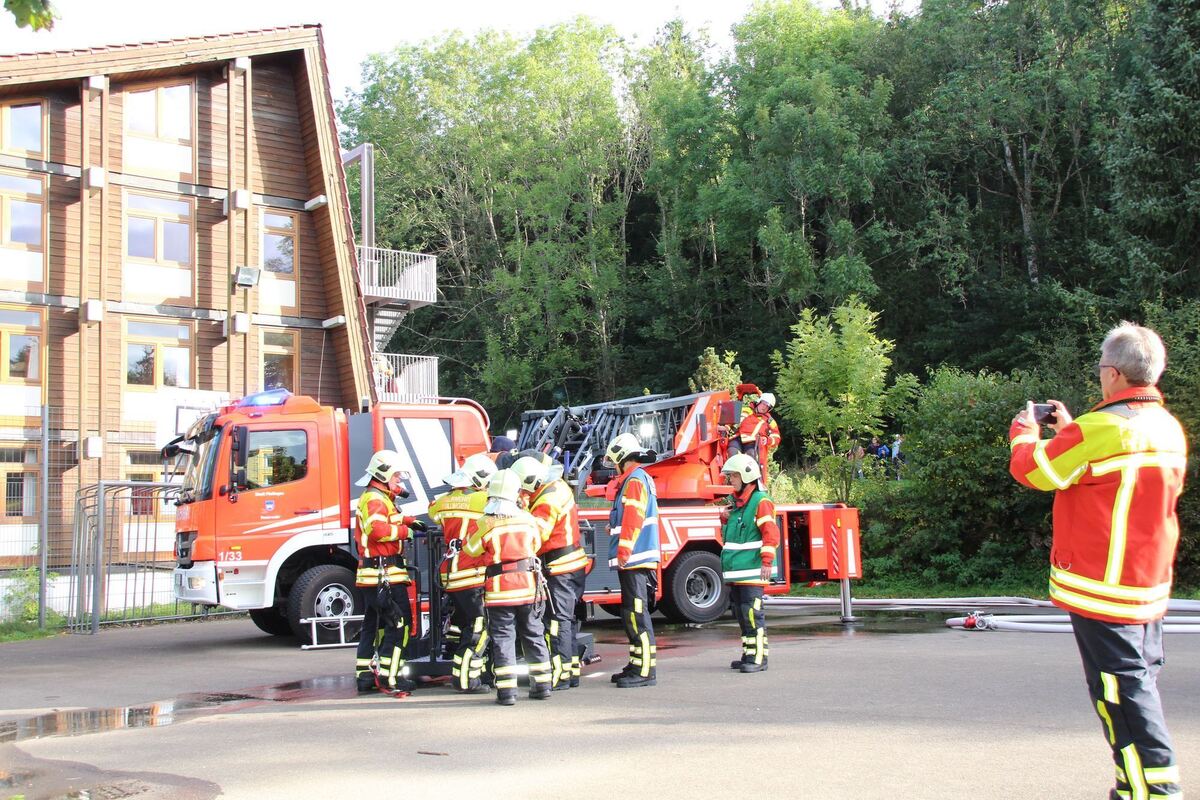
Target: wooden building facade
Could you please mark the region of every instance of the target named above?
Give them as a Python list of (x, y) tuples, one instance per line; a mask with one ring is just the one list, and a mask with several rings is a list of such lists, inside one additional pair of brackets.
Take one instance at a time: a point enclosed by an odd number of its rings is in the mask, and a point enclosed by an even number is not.
[[(0, 567), (29, 555), (31, 511), (49, 502), (66, 526), (74, 488), (96, 480), (155, 479), (158, 448), (207, 410), (249, 393), (281, 386), (334, 406), (355, 408), (396, 388), (384, 356), (376, 355), (372, 327), (382, 293), (392, 308), (411, 308), (405, 297), (362, 285), (319, 25), (275, 29), (140, 44), (0, 57), (0, 430), (0, 468), (6, 488), (4, 516), (0, 523)], [(32, 441), (43, 407), (55, 410), (50, 426), (64, 456), (52, 465)], [(46, 469), (61, 495), (39, 499), (29, 474)], [(53, 552), (70, 546), (61, 531), (45, 540)], [(418, 261), (424, 277), (434, 281), (433, 264)]]

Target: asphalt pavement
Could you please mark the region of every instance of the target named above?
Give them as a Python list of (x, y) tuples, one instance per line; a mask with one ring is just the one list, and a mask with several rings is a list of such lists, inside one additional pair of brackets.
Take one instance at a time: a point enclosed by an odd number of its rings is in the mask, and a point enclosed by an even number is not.
[[(582, 686), (538, 703), (522, 695), (514, 708), (497, 707), (490, 696), (459, 696), (446, 686), (424, 687), (404, 700), (356, 695), (349, 673), (354, 654), (350, 650), (300, 651), (292, 641), (264, 636), (246, 619), (232, 619), (105, 630), (98, 635), (0, 644), (0, 798), (293, 798), (380, 797), (594, 798), (759, 797), (902, 799), (1105, 798), (1114, 773), (1098, 720), (1089, 705), (1073, 640), (1064, 634), (953, 631), (940, 624), (949, 614), (872, 614), (851, 628), (820, 612), (773, 612), (769, 671), (745, 676), (727, 669), (740, 648), (737, 627), (729, 620), (700, 628), (660, 625), (658, 687), (618, 691), (607, 679), (624, 661), (625, 644), (617, 622), (603, 619), (591, 626), (604, 662), (587, 667)], [(1200, 745), (1200, 636), (1167, 635), (1168, 663), (1159, 680), (1187, 787)]]

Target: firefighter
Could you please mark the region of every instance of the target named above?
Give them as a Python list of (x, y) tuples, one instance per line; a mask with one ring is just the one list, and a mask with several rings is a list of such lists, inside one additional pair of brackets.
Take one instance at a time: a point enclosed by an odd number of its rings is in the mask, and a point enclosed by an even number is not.
[(461, 468), (446, 477), (445, 482), (452, 487), (450, 491), (436, 499), (429, 507), (430, 518), (442, 527), (447, 548), (440, 570), (442, 585), (452, 603), (451, 632), (457, 631), (458, 642), (453, 656), (452, 683), (459, 692), (474, 693), (488, 690), (482, 681), (488, 643), (483, 595), (485, 562), (462, 552), (462, 544), (474, 530), (487, 502), (487, 483), (496, 470), (494, 463), (486, 453), (479, 453), (466, 458)]
[(762, 485), (759, 464), (747, 454), (734, 454), (722, 466), (722, 473), (734, 491), (732, 508), (722, 511), (723, 526), (720, 537), (723, 580), (730, 585), (732, 606), (742, 633), (742, 657), (731, 663), (731, 668), (747, 673), (766, 671), (768, 662), (768, 645), (763, 604), (764, 588), (776, 574), (774, 563), (780, 535), (775, 516), (774, 503)]
[[(395, 501), (409, 495), (402, 482), (408, 477), (400, 468), (400, 456), (392, 450), (381, 450), (374, 454), (357, 485), (366, 487), (358, 501), (357, 512), (360, 558), (355, 581), (366, 600), (362, 630), (357, 650), (356, 681), (359, 692), (369, 692), (376, 688), (389, 695), (403, 697), (416, 686), (401, 676), (411, 625), (411, 609), (408, 591), (409, 575), (403, 557), (403, 541), (409, 538), (411, 530), (424, 531), (427, 525), (414, 517), (400, 515)], [(378, 672), (372, 676), (372, 658), (378, 654)]]
[[(1049, 587), (1050, 600), (1069, 614), (1091, 698), (1116, 764), (1116, 785), (1109, 798), (1182, 798), (1179, 769), (1164, 717), (1156, 680), (1164, 661), (1162, 618), (1167, 610), (1179, 532), (1176, 508), (1187, 468), (1186, 437), (1180, 423), (1166, 409), (1156, 385), (1167, 362), (1164, 344), (1153, 330), (1124, 322), (1109, 332), (1101, 346), (1096, 372), (1102, 395), (1100, 403), (1074, 421), (1062, 402), (1050, 400), (1051, 416), (1042, 418), (1029, 406), (1013, 419), (1009, 432), (1011, 447), (1010, 472), (1019, 483), (1043, 491), (1055, 491)], [(1042, 439), (1041, 423), (1055, 431), (1054, 438)]]
[(610, 677), (620, 689), (656, 685), (656, 647), (649, 602), (657, 590), (657, 571), (660, 560), (656, 491), (653, 479), (639, 464), (654, 462), (654, 453), (645, 449), (634, 434), (626, 432), (615, 437), (606, 450), (605, 460), (616, 466), (620, 473), (610, 484), (612, 507), (609, 518), (610, 534), (609, 566), (617, 568), (621, 591), (621, 616), (630, 644), (630, 662), (620, 671)]
[(548, 455), (528, 450), (510, 469), (521, 479), (521, 489), (530, 513), (539, 522), (542, 544), (538, 554), (546, 577), (549, 601), (546, 614), (546, 635), (551, 657), (551, 685), (557, 691), (576, 687), (580, 684), (581, 666), (575, 643), (577, 621), (576, 606), (583, 593), (588, 561), (586, 552), (582, 546), (577, 508), (573, 492), (562, 476), (562, 466), (554, 463)]
[(748, 454), (759, 463), (763, 482), (767, 480), (767, 466), (770, 453), (781, 441), (778, 424), (770, 412), (777, 403), (773, 393), (763, 392), (753, 406), (753, 412), (743, 417), (734, 435), (730, 440), (727, 453), (731, 456), (738, 453)]
[(492, 642), (493, 667), (498, 705), (514, 705), (517, 693), (516, 660), (517, 637), (520, 637), (530, 679), (530, 698), (542, 700), (550, 698), (550, 665), (539, 608), (544, 592), (537, 556), (541, 541), (537, 521), (519, 506), (520, 479), (511, 470), (500, 470), (490, 478), (488, 490), (488, 501), (477, 528), (465, 542), (464, 551), (473, 556), (486, 558), (485, 602), (489, 619), (488, 629)]

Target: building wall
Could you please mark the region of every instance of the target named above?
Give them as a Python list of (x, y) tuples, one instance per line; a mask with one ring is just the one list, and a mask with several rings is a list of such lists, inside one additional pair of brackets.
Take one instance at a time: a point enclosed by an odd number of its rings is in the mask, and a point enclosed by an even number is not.
[[(10, 88), (0, 97), (0, 107), (44, 102), (42, 153), (16, 152), (0, 130), (0, 176), (41, 182), (43, 272), (26, 276), (30, 255), (7, 244), (4, 206), (0, 205), (0, 334), (29, 335), (3, 326), (3, 312), (36, 312), (39, 318), (38, 382), (0, 380), (0, 395), (7, 433), (36, 423), (34, 406), (44, 403), (63, 412), (52, 450), (75, 452), (80, 437), (101, 436), (104, 442), (101, 458), (59, 458), (51, 473), (67, 506), (74, 488), (100, 478), (122, 479), (145, 474), (148, 467), (130, 463), (130, 452), (158, 448), (201, 410), (263, 388), (264, 354), (278, 351), (284, 334), (294, 348), (291, 390), (332, 405), (356, 406), (346, 340), (323, 329), (320, 321), (345, 313), (326, 208), (305, 212), (302, 204), (325, 189), (303, 60), (295, 53), (252, 59), (252, 134), (246, 154), (245, 78), (235, 72), (231, 130), (229, 83), (221, 65), (110, 81), (107, 92), (88, 92), (85, 121), (81, 113), (81, 90), (75, 82), (29, 93)], [(161, 167), (180, 156), (182, 146), (154, 136), (139, 142), (125, 130), (134, 93), (176, 86), (189, 86), (191, 110), (190, 161), (174, 170), (138, 165), (137, 152), (158, 152)], [(131, 207), (138, 196), (186, 206), (188, 271), (130, 258), (130, 226), (145, 230), (146, 218)], [(258, 288), (230, 293), (231, 265), (263, 266), (267, 214), (290, 220), (296, 235), (293, 276), (265, 271)], [(159, 365), (183, 343), (144, 334), (173, 328), (186, 330), (187, 387), (131, 385), (127, 367), (128, 348), (153, 348)], [(223, 207), (230, 184), (230, 129), (233, 133), (233, 188), (251, 190), (251, 208), (227, 216)], [(89, 142), (88, 164), (105, 167), (104, 187), (83, 189), (81, 142)], [(0, 523), (0, 566), (11, 565), (21, 549), (3, 541), (5, 529), (25, 522), (7, 511)], [(156, 250), (167, 252), (165, 231), (180, 232), (176, 218), (154, 217)], [(250, 332), (226, 337), (222, 329), (230, 313), (249, 312)], [(101, 323), (81, 325), (81, 304), (98, 299), (104, 308)], [(63, 524), (52, 538), (51, 553), (70, 552)], [(65, 506), (55, 513), (64, 520), (71, 516)], [(249, 154), (251, 181), (245, 178)]]

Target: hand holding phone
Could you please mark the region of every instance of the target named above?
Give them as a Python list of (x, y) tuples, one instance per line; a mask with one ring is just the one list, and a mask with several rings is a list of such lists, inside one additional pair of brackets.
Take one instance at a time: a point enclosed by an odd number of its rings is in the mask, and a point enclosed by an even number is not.
[(1037, 403), (1032, 406), (1034, 421), (1040, 425), (1048, 425), (1052, 426), (1056, 424), (1058, 420), (1056, 415), (1057, 409), (1055, 405), (1048, 403)]

